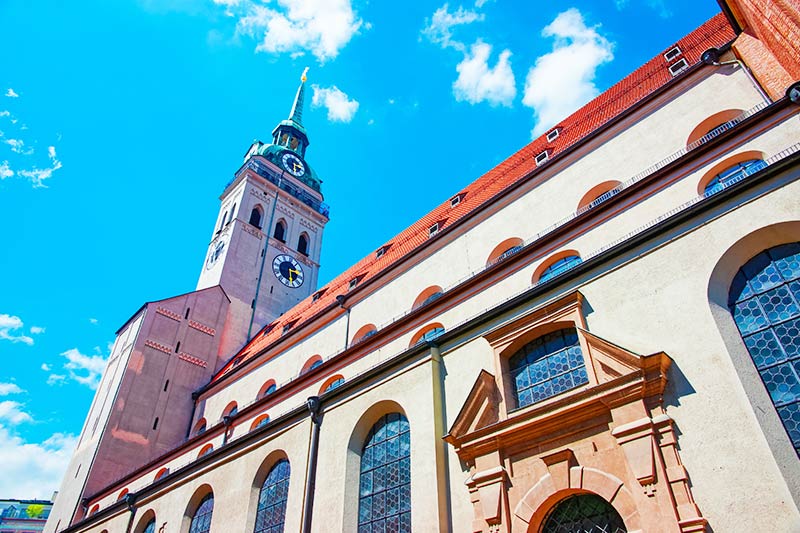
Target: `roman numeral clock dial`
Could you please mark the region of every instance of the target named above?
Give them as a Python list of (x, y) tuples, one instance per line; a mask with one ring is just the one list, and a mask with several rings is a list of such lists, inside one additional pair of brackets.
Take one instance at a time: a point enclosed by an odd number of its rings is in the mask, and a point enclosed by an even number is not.
[(288, 255), (282, 254), (276, 256), (273, 260), (272, 265), (273, 273), (279, 281), (288, 287), (293, 288), (298, 288), (303, 284), (304, 278), (304, 273), (301, 264), (294, 258)]

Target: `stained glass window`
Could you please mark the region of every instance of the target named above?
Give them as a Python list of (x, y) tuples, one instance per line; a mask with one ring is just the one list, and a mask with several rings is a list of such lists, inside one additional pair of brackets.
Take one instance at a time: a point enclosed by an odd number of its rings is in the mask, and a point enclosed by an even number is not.
[(517, 400), (517, 407), (523, 407), (589, 382), (583, 356), (576, 331), (572, 329), (563, 329), (543, 336), (525, 345), (509, 359), (509, 367)]
[(561, 259), (548, 266), (541, 274), (538, 281), (541, 283), (562, 273), (582, 262), (580, 257), (576, 255), (572, 255)]
[(254, 533), (283, 533), (290, 475), (290, 465), (288, 460), (282, 458), (273, 466), (264, 482), (260, 491)]
[(410, 428), (407, 418), (399, 413), (391, 413), (381, 417), (369, 432), (361, 457), (360, 490), (358, 521), (358, 533), (394, 533), (411, 531), (410, 460)]
[(745, 264), (735, 276), (730, 290), (729, 305), (735, 322), (756, 367), (796, 450), (800, 454), (800, 242), (770, 248), (757, 255)]
[(593, 494), (580, 494), (568, 498), (557, 504), (548, 516), (542, 529), (542, 533), (627, 533), (623, 520), (614, 508), (601, 497)]
[(209, 532), (213, 509), (214, 501), (213, 493), (208, 493), (201, 501), (192, 518), (189, 533), (207, 533)]
[(155, 533), (155, 520), (154, 518), (150, 520), (142, 531), (142, 533)]
[(738, 163), (726, 169), (715, 176), (711, 180), (706, 186), (704, 192), (705, 196), (711, 195), (723, 189), (729, 185), (767, 166), (767, 164), (762, 159), (755, 159)]

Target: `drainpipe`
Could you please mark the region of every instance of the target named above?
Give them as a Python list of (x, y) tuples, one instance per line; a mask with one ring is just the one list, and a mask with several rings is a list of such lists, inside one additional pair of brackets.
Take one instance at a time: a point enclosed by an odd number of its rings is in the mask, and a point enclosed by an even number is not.
[(341, 309), (345, 310), (346, 314), (346, 327), (344, 347), (345, 351), (348, 347), (349, 339), (350, 315), (351, 307), (345, 307), (344, 303), (347, 298), (343, 295), (336, 295), (336, 301)]
[(270, 236), (269, 234), (273, 224), (275, 212), (279, 197), (280, 186), (284, 172), (282, 171), (279, 177), (269, 221), (265, 229), (265, 244), (262, 253), (261, 264), (258, 277), (254, 299), (252, 305), (252, 309), (250, 321), (247, 334), (247, 342), (251, 341), (251, 336), (257, 304), (265, 265)]
[(224, 430), (223, 441), (223, 445), (227, 444), (229, 439), (230, 427), (233, 421), (233, 417), (229, 415), (225, 415), (223, 418)]
[(303, 520), (302, 533), (310, 533), (313, 513), (313, 503), (315, 488), (316, 471), (318, 456), (318, 448), (320, 429), (322, 420), (321, 403), (318, 396), (312, 396), (307, 399), (306, 405), (310, 413), (312, 425), (310, 440), (308, 459), (308, 464), (305, 488), (305, 498), (303, 512)]
[(444, 379), (446, 375), (446, 370), (439, 346), (430, 339), (427, 343), (431, 356), (431, 371), (435, 442), (436, 476), (435, 482), (439, 520), (439, 531), (444, 532), (450, 531), (451, 520), (450, 497), (448, 489), (449, 483), (448, 453), (447, 444), (442, 437), (447, 433), (446, 422), (446, 409)]
[(719, 67), (731, 65), (738, 65), (742, 70), (767, 104), (771, 104), (772, 101), (754, 77), (748, 67), (738, 58), (731, 60), (719, 62), (720, 52), (717, 48), (711, 48), (702, 54), (701, 59), (705, 64)]
[(194, 421), (194, 417), (196, 412), (197, 403), (199, 396), (196, 391), (191, 393), (192, 404), (192, 408), (191, 415), (189, 419), (189, 423), (186, 434), (185, 440), (189, 439), (191, 435), (191, 432)]
[(125, 494), (124, 500), (130, 513), (126, 529), (126, 533), (130, 533), (132, 528), (133, 522), (134, 517), (137, 509), (135, 504), (136, 502), (136, 495), (132, 493)]

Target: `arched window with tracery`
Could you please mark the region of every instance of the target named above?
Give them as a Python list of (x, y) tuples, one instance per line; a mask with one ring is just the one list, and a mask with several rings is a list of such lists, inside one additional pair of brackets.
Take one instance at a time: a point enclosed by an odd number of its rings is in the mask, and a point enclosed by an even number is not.
[(276, 224), (274, 230), (273, 237), (277, 240), (284, 243), (286, 242), (286, 224), (283, 220), (279, 220)]
[(249, 224), (258, 228), (261, 229), (262, 225), (263, 212), (260, 205), (256, 205), (251, 211), (249, 220)]
[(766, 162), (761, 159), (753, 159), (737, 163), (714, 175), (705, 186), (704, 191), (704, 195), (708, 196), (722, 190), (728, 186), (739, 181), (743, 178), (758, 171), (767, 166)]
[(771, 399), (796, 450), (800, 454), (800, 241), (771, 248), (760, 253), (748, 261), (734, 277), (729, 294), (729, 305), (733, 318)]
[(280, 533), (284, 532), (284, 527), (290, 475), (290, 464), (288, 460), (282, 458), (272, 467), (263, 484), (260, 491), (254, 533)]
[(210, 525), (213, 511), (214, 501), (213, 493), (209, 493), (201, 500), (192, 517), (189, 530), (189, 533), (208, 533), (210, 529)]
[(410, 437), (410, 426), (405, 416), (400, 413), (390, 413), (382, 416), (369, 432), (361, 454), (358, 523), (358, 533), (382, 532), (386, 531), (411, 532)]
[(307, 256), (309, 252), (309, 240), (307, 234), (301, 234), (298, 240), (297, 251), (302, 254)]
[(588, 382), (584, 359), (576, 330), (570, 328), (549, 333), (526, 344), (509, 358), (508, 364), (518, 408), (524, 407), (579, 386)]
[(594, 494), (577, 494), (564, 499), (554, 507), (546, 518), (541, 533), (569, 533), (573, 532), (588, 533), (628, 533), (620, 514), (603, 498)]

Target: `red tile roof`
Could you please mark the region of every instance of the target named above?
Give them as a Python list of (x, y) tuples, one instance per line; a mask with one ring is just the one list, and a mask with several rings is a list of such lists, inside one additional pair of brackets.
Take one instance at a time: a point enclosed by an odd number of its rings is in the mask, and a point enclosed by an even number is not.
[[(378, 275), (387, 268), (401, 261), (413, 251), (429, 241), (429, 228), (438, 221), (440, 232), (490, 202), (494, 197), (519, 181), (528, 178), (536, 167), (535, 156), (545, 150), (549, 151), (550, 160), (563, 152), (665, 85), (673, 79), (663, 55), (659, 54), (632, 73), (556, 125), (560, 130), (558, 137), (549, 143), (544, 134), (527, 145), (461, 191), (461, 202), (453, 208), (449, 199), (385, 244), (385, 253), (379, 258), (372, 254), (362, 259), (318, 291), (321, 295), (315, 302), (311, 296), (288, 311), (272, 325), (268, 325), (219, 371), (212, 381), (216, 382), (246, 360), (256, 356), (282, 336), (284, 324), (306, 322), (333, 304), (337, 294), (346, 294), (351, 280), (359, 277), (359, 286)], [(723, 46), (735, 38), (735, 34), (723, 14), (718, 14), (676, 43), (690, 66), (696, 64), (704, 51), (710, 48)]]

